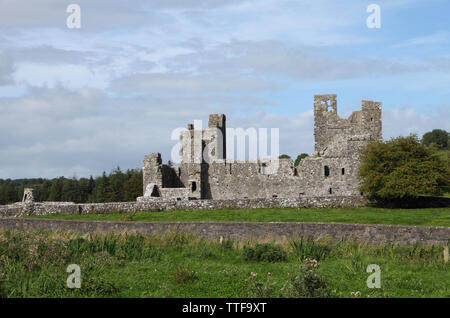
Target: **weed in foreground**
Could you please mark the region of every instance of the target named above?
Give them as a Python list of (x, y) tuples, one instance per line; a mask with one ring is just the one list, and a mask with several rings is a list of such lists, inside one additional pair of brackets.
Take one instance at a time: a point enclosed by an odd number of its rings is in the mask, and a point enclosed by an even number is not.
[(281, 246), (268, 243), (263, 244), (257, 244), (253, 247), (248, 245), (244, 246), (242, 251), (244, 260), (248, 261), (265, 262), (281, 262), (287, 260), (287, 253), (283, 250)]
[(303, 237), (298, 240), (292, 240), (289, 242), (292, 249), (295, 254), (302, 260), (306, 258), (316, 259), (317, 261), (321, 261), (325, 259), (329, 254), (331, 250), (330, 245), (326, 245)]
[(198, 279), (197, 274), (195, 271), (192, 271), (186, 268), (180, 267), (178, 267), (175, 272), (174, 275), (174, 281), (178, 284), (183, 284), (191, 282), (197, 279)]
[(292, 276), (288, 284), (284, 286), (280, 292), (280, 296), (291, 298), (320, 298), (329, 297), (331, 293), (328, 280), (325, 276), (323, 276), (319, 270), (319, 265), (316, 260), (307, 258), (301, 266), (300, 266), (298, 274)]
[(249, 277), (245, 280), (246, 288), (244, 292), (245, 297), (256, 298), (270, 298), (274, 297), (274, 285), (270, 282), (271, 274), (269, 271), (267, 274), (267, 279), (265, 282), (258, 280), (256, 273), (251, 272)]

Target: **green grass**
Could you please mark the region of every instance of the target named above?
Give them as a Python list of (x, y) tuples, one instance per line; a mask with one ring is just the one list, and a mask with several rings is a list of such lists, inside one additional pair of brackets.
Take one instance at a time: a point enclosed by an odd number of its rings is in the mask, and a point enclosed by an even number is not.
[[(298, 240), (281, 244), (271, 243), (286, 251), (287, 258), (277, 262), (247, 260), (244, 256), (244, 246), (254, 246), (254, 242), (225, 240), (221, 242), (203, 239), (178, 233), (170, 233), (163, 236), (121, 235), (84, 235), (67, 233), (15, 232), (0, 232), (0, 296), (7, 297), (245, 297), (251, 293), (248, 281), (252, 272), (257, 274), (256, 279), (266, 283), (269, 271), (272, 289), (269, 296), (280, 297), (280, 290), (297, 271), (304, 258), (320, 255), (319, 270), (327, 278), (332, 297), (350, 297), (351, 292), (359, 291), (362, 297), (450, 297), (450, 263), (443, 262), (443, 246), (401, 246), (395, 245), (373, 246), (354, 241), (337, 242)], [(65, 286), (69, 275), (66, 271), (68, 264), (79, 264), (82, 276), (81, 289), (70, 289)], [(369, 289), (365, 283), (369, 275), (366, 271), (368, 264), (378, 264), (381, 269), (381, 289)]]
[(265, 209), (219, 210), (177, 211), (147, 212), (123, 213), (99, 214), (34, 216), (38, 218), (67, 219), (78, 220), (99, 220), (122, 221), (163, 221), (167, 222), (186, 221), (213, 221), (260, 222), (337, 222), (371, 224), (425, 225), (434, 226), (450, 226), (450, 208), (401, 209), (386, 209), (367, 207), (359, 208), (329, 208), (311, 209), (303, 208)]

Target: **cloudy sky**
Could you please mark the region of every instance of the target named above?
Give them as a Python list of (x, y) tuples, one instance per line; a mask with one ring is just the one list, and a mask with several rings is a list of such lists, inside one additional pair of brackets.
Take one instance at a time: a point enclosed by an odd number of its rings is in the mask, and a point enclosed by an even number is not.
[[(338, 94), (338, 114), (343, 117), (360, 108), (362, 98), (383, 102), (383, 138), (423, 132), (436, 128), (450, 130), (450, 6), (446, 0), (331, 1), (327, 0), (156, 0), (142, 1), (90, 0), (0, 0), (0, 178), (95, 176), (116, 166), (126, 169), (140, 167), (144, 155), (157, 151), (162, 153), (164, 162), (170, 159), (170, 151), (177, 141), (170, 138), (173, 130), (195, 120), (207, 121), (208, 113), (226, 113), (228, 127), (260, 127), (280, 129), (280, 152), (295, 156), (301, 152), (313, 152), (313, 94)], [(377, 3), (381, 9), (381, 29), (369, 29), (366, 24), (367, 5)], [(81, 29), (67, 28), (67, 5), (77, 3), (81, 9)]]

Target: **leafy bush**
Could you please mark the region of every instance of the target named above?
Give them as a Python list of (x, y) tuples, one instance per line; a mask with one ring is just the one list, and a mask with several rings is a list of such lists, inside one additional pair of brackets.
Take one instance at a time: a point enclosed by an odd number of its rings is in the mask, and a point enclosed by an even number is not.
[(257, 244), (253, 247), (249, 246), (244, 246), (243, 251), (243, 256), (246, 261), (269, 262), (278, 262), (287, 260), (287, 254), (280, 246), (266, 243), (267, 244)]
[(316, 242), (313, 240), (309, 240), (302, 237), (299, 241), (290, 241), (290, 245), (294, 253), (302, 260), (306, 258), (311, 258), (320, 261), (326, 258), (326, 256), (330, 253), (331, 249), (330, 245), (327, 245)]
[(361, 149), (361, 162), (358, 174), (360, 181), (360, 190), (370, 198), (381, 200), (385, 200), (414, 198), (423, 195), (434, 195), (438, 196), (447, 191), (450, 185), (450, 166), (449, 162), (439, 157), (435, 147), (427, 147), (420, 143), (416, 135), (412, 135), (408, 137), (399, 137), (386, 142), (373, 142)]
[(305, 263), (300, 266), (298, 275), (291, 276), (289, 284), (284, 286), (280, 292), (281, 296), (292, 298), (296, 297), (309, 298), (322, 298), (329, 297), (331, 293), (328, 280), (320, 272), (317, 260), (306, 258)]

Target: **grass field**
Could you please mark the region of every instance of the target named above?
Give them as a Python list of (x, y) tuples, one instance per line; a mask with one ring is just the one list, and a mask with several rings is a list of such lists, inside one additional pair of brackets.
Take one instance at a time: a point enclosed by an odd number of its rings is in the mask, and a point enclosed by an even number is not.
[(274, 209), (219, 210), (180, 211), (147, 212), (125, 213), (101, 214), (34, 216), (40, 218), (46, 218), (90, 220), (135, 221), (222, 221), (251, 222), (338, 222), (372, 224), (424, 225), (437, 226), (450, 226), (450, 208), (406, 209), (386, 209), (366, 207), (360, 208), (336, 208), (332, 209), (324, 208), (316, 209), (296, 208)]
[[(249, 253), (257, 250), (253, 242), (225, 240), (221, 242), (173, 233), (162, 236), (120, 235), (83, 235), (64, 233), (24, 232), (0, 232), (0, 296), (7, 297), (278, 297), (292, 297), (307, 280), (293, 280), (306, 257), (318, 260), (320, 268), (314, 269), (314, 274), (321, 277), (330, 297), (350, 297), (352, 292), (360, 292), (360, 297), (450, 297), (450, 263), (444, 263), (442, 246), (371, 246), (354, 241), (336, 242), (295, 240), (278, 245), (271, 242), (265, 254)], [(66, 271), (68, 264), (78, 264), (81, 270), (81, 289), (70, 289), (65, 286), (69, 275)], [(378, 264), (381, 270), (381, 288), (367, 288), (366, 281), (370, 274), (365, 271), (369, 264)], [(264, 256), (258, 259), (255, 255)], [(293, 281), (297, 282), (294, 289)]]

